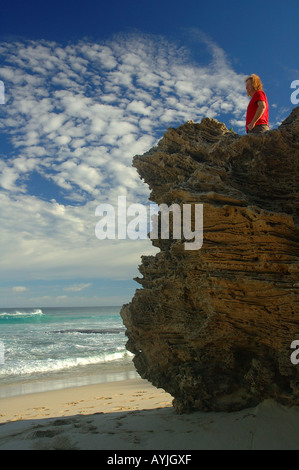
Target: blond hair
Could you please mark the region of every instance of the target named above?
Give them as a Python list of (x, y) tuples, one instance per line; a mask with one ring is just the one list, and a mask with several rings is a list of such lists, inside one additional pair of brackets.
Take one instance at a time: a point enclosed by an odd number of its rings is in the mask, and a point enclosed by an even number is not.
[(252, 74), (245, 79), (245, 84), (250, 78), (252, 81), (252, 86), (255, 91), (261, 90), (263, 89), (263, 85), (259, 76), (255, 74)]

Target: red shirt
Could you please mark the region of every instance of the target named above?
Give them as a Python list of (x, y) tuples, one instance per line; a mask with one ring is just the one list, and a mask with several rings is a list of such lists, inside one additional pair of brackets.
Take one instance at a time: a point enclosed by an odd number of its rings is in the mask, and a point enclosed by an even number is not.
[(269, 110), (267, 98), (265, 92), (262, 90), (260, 90), (255, 92), (248, 105), (246, 117), (246, 132), (248, 132), (248, 125), (252, 120), (253, 119), (255, 114), (258, 107), (257, 102), (259, 101), (263, 101), (266, 103), (266, 107), (263, 114), (259, 120), (254, 124), (257, 125), (268, 125), (269, 119)]

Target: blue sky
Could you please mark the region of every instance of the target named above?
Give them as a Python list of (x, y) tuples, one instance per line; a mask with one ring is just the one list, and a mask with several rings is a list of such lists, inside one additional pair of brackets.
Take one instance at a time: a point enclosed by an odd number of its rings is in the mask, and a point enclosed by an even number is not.
[(243, 135), (247, 100), (243, 78), (253, 72), (261, 76), (270, 106), (270, 126), (275, 129), (294, 107), (290, 100), (292, 80), (299, 80), (298, 51), (298, 1), (262, 1), (255, 6), (247, 2), (152, 0), (82, 1), (54, 0), (50, 2), (10, 0), (1, 5), (0, 58), (0, 78), (5, 86), (5, 104), (0, 104), (0, 229), (1, 235), (0, 258), (0, 308), (87, 305), (119, 305), (129, 302), (138, 286), (132, 279), (137, 276), (141, 254), (153, 254), (157, 251), (148, 240), (98, 240), (95, 235), (95, 208), (103, 202), (116, 206), (118, 195), (126, 195), (128, 203), (147, 203), (149, 191), (131, 166), (133, 156), (147, 151), (161, 138), (167, 127), (176, 127), (190, 119), (196, 122), (207, 116), (217, 119)]

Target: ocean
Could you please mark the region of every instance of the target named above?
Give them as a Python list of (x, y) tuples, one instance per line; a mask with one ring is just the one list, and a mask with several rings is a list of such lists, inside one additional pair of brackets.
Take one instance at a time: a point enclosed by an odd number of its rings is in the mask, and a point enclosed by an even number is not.
[(132, 354), (125, 349), (126, 340), (125, 329), (120, 316), (120, 307), (70, 307), (52, 308), (38, 308), (0, 309), (0, 398), (8, 397), (30, 393), (105, 382), (130, 379), (138, 376), (132, 362)]

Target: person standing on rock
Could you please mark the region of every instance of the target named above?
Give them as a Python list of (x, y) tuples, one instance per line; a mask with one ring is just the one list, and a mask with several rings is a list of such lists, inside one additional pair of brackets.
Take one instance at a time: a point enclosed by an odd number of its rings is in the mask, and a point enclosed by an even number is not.
[(262, 134), (270, 130), (268, 123), (269, 123), (269, 109), (268, 104), (267, 97), (263, 89), (262, 83), (260, 79), (255, 73), (245, 79), (247, 95), (252, 98), (251, 99), (248, 105), (246, 117), (246, 133)]

